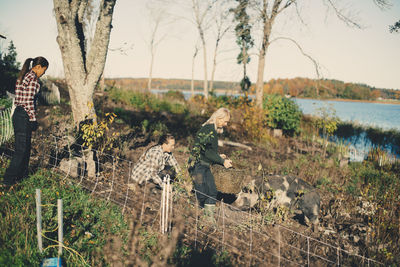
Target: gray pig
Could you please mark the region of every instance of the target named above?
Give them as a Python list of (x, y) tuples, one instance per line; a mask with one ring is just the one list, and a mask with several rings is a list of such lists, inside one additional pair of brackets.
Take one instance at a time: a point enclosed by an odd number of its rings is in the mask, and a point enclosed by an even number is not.
[(313, 225), (318, 223), (318, 219), (320, 207), (320, 196), (316, 189), (303, 180), (293, 176), (283, 176), (275, 175), (273, 176), (268, 176), (266, 181), (261, 177), (252, 180), (248, 186), (238, 194), (233, 206), (243, 209), (248, 209), (254, 207), (258, 199), (261, 195), (271, 191), (274, 193), (270, 203), (271, 207), (277, 207), (283, 205), (293, 209), (297, 209), (301, 211), (307, 225), (310, 221)]

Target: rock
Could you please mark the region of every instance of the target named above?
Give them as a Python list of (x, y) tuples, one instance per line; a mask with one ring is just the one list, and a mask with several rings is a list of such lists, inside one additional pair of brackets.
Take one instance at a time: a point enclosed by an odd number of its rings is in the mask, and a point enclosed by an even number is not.
[(273, 132), (273, 136), (276, 137), (282, 137), (282, 129), (274, 129)]
[(61, 160), (59, 169), (66, 174), (67, 174), (72, 177), (78, 177), (82, 175), (83, 175), (85, 169), (84, 166), (85, 165), (83, 160), (81, 159), (83, 158), (74, 158), (66, 159), (66, 158)]

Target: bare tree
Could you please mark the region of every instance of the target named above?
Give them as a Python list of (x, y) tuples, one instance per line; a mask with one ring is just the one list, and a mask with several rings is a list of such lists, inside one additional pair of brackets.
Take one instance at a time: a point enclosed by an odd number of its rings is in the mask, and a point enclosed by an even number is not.
[(87, 48), (87, 35), (84, 30), (85, 16), (89, 1), (81, 0), (53, 0), (58, 32), (57, 41), (60, 48), (63, 61), (64, 71), (71, 100), (71, 106), (75, 124), (77, 125), (86, 118), (95, 118), (95, 112), (93, 104), (93, 93), (103, 71), (107, 54), (110, 37), (112, 17), (116, 0), (99, 0), (99, 12), (93, 37), (90, 47)]
[(167, 37), (167, 33), (162, 34), (164, 35), (159, 36), (161, 26), (171, 24), (173, 21), (170, 15), (165, 8), (155, 8), (154, 6), (148, 5), (147, 7), (149, 11), (150, 16), (150, 22), (149, 24), (151, 28), (150, 32), (150, 36), (148, 42), (148, 47), (150, 51), (151, 58), (150, 59), (149, 73), (148, 84), (148, 90), (151, 91), (152, 76), (155, 56), (158, 45)]
[[(300, 0), (253, 0), (251, 4), (254, 10), (258, 15), (262, 30), (261, 44), (259, 53), (256, 88), (256, 102), (257, 106), (261, 107), (263, 98), (264, 72), (265, 66), (266, 54), (268, 50), (274, 25), (278, 16), (282, 14), (290, 8), (297, 8), (297, 5)], [(350, 15), (345, 12), (348, 10), (342, 10), (331, 0), (322, 0), (328, 8), (332, 10), (338, 18), (351, 27), (361, 28), (359, 24), (352, 19)], [(377, 2), (383, 2), (386, 0), (374, 0)]]
[(203, 50), (204, 70), (204, 80), (203, 84), (204, 94), (205, 98), (208, 98), (208, 89), (207, 66), (207, 55), (206, 42), (205, 31), (210, 27), (209, 21), (209, 17), (212, 6), (212, 2), (208, 0), (192, 0), (192, 7), (194, 18), (194, 22), (197, 28), (202, 45)]
[(224, 1), (221, 1), (216, 7), (214, 14), (215, 14), (214, 20), (216, 33), (215, 39), (216, 37), (213, 58), (213, 62), (211, 74), (210, 85), (209, 91), (213, 91), (213, 86), (214, 78), (216, 70), (217, 62), (217, 56), (219, 51), (219, 47), (222, 39), (223, 39), (226, 34), (231, 28), (232, 27), (230, 14), (229, 10), (226, 6)]

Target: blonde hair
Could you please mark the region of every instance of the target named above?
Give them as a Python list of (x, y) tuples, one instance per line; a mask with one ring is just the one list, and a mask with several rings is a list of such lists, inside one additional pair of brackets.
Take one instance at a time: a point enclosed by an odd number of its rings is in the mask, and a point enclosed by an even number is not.
[(204, 123), (201, 125), (203, 126), (207, 124), (215, 124), (217, 119), (222, 119), (228, 117), (230, 118), (230, 111), (226, 108), (220, 108), (214, 112), (208, 120)]

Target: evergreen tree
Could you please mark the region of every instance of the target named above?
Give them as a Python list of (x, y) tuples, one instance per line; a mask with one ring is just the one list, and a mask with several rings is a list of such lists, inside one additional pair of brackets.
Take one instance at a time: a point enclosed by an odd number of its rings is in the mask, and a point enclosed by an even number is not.
[(250, 57), (247, 51), (254, 46), (254, 42), (251, 36), (251, 26), (249, 22), (250, 18), (246, 11), (248, 4), (248, 0), (235, 0), (238, 2), (238, 6), (230, 11), (234, 13), (234, 18), (238, 23), (235, 28), (236, 35), (238, 40), (236, 41), (240, 48), (240, 52), (237, 58), (237, 64), (243, 64), (243, 71), (244, 69), (243, 78), (240, 83), (242, 91), (248, 91), (251, 84), (250, 80), (247, 76), (246, 71), (246, 66), (250, 61)]
[(20, 63), (16, 61), (17, 54), (16, 49), (12, 41), (11, 41), (6, 53), (0, 50), (0, 97), (4, 96), (7, 92), (5, 91), (14, 92), (16, 80), (19, 72), (20, 67)]

